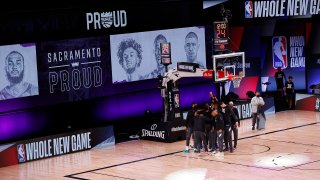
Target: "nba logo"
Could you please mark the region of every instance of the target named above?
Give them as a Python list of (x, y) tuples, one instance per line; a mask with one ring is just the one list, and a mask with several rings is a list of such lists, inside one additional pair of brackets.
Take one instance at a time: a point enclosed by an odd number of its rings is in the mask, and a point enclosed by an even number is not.
[(26, 161), (25, 150), (24, 145), (23, 144), (19, 144), (18, 146), (17, 144), (18, 158), (19, 163), (25, 162)]
[(245, 18), (253, 18), (253, 2), (251, 1), (246, 1), (245, 4)]
[(287, 68), (288, 64), (287, 59), (287, 41), (286, 37), (282, 36), (275, 36), (277, 37), (273, 37), (272, 41), (273, 57), (273, 65), (274, 69), (277, 69), (279, 67), (283, 69)]

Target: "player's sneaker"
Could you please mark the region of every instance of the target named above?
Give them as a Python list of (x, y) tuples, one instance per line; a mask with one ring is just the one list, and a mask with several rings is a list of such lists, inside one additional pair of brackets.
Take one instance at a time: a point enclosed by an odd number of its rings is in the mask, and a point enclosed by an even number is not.
[(187, 150), (183, 150), (184, 153), (189, 153), (191, 151)]
[(223, 152), (219, 152), (215, 154), (215, 157), (224, 157), (224, 153)]

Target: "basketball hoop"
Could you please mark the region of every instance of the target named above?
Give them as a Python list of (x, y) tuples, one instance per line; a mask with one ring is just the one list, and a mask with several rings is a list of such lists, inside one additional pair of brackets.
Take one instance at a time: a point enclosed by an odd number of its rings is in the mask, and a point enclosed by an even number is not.
[(242, 78), (243, 77), (231, 75), (227, 77), (230, 79), (228, 80), (231, 80), (233, 84), (234, 88), (239, 88)]

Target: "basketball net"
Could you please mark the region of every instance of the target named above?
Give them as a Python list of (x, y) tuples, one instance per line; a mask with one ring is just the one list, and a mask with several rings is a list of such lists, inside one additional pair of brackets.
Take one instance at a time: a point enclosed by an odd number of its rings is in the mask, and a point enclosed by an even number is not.
[(233, 75), (229, 75), (228, 78), (228, 79), (232, 81), (234, 88), (239, 88), (242, 78), (243, 77)]

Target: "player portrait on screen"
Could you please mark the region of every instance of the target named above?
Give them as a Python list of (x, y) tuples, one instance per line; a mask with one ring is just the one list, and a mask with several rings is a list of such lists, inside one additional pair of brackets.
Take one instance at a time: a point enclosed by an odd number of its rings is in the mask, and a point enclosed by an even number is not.
[(165, 72), (165, 66), (162, 64), (161, 63), (163, 59), (161, 57), (161, 46), (160, 48), (161, 43), (167, 43), (167, 41), (166, 37), (162, 34), (159, 34), (155, 37), (153, 45), (154, 49), (153, 50), (155, 56), (156, 66), (157, 64), (156, 69), (154, 69), (151, 73), (144, 76), (144, 80), (145, 79), (157, 78), (159, 75), (163, 76)]
[(138, 68), (139, 68), (142, 61), (142, 49), (140, 44), (138, 43), (133, 39), (125, 39), (119, 44), (117, 55), (119, 59), (119, 63), (125, 71), (127, 79), (125, 80), (128, 82), (135, 81), (143, 79), (143, 78), (138, 72)]
[(10, 99), (15, 98), (30, 96), (37, 95), (39, 94), (37, 85), (35, 85), (25, 81), (24, 77), (29, 75), (25, 72), (25, 67), (27, 64), (26, 62), (31, 60), (27, 59), (24, 59), (24, 57), (20, 52), (16, 51), (11, 51), (6, 57), (4, 61), (5, 65), (5, 72), (8, 83), (0, 92), (0, 100)]
[(188, 62), (194, 63), (198, 63), (200, 68), (204, 68), (204, 67), (203, 63), (198, 60), (197, 57), (198, 52), (200, 45), (198, 41), (198, 37), (196, 33), (192, 32), (190, 32), (186, 35), (185, 39), (185, 43), (184, 48), (186, 53), (187, 61)]
[(155, 78), (159, 75), (161, 75), (163, 76), (165, 72), (165, 68), (161, 63), (162, 59), (161, 58), (161, 49), (160, 47), (161, 43), (167, 43), (167, 39), (166, 38), (163, 34), (160, 34), (156, 36), (154, 40), (154, 51), (155, 59), (157, 63), (157, 66), (155, 70), (150, 74), (149, 78)]

